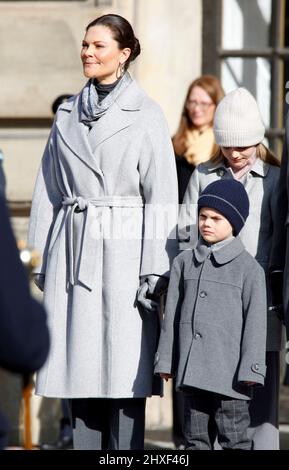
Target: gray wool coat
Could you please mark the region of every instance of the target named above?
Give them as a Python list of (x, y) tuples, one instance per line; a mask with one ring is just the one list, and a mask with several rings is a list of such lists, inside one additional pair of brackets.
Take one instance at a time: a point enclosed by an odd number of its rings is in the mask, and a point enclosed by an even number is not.
[[(38, 375), (36, 386), (36, 393), (49, 397), (96, 398), (117, 398), (146, 397), (152, 394), (154, 356), (157, 344), (158, 314), (139, 311), (136, 305), (136, 294), (141, 276), (149, 274), (168, 275), (171, 261), (177, 252), (177, 242), (175, 237), (168, 238), (175, 230), (177, 218), (177, 182), (174, 155), (166, 122), (159, 106), (142, 91), (136, 82), (132, 81), (90, 131), (79, 119), (81, 103), (78, 96), (62, 105), (57, 114), (45, 151), (34, 191), (28, 242), (42, 253), (42, 264), (37, 272), (45, 274), (44, 298), (51, 334), (51, 349), (47, 362)], [(157, 218), (158, 230), (156, 234), (156, 209), (166, 216)]]
[[(265, 269), (267, 285), (267, 304), (271, 306), (271, 294), (268, 279), (270, 254), (271, 256), (273, 234), (274, 228), (277, 224), (277, 192), (280, 168), (266, 163), (258, 158), (243, 182), (248, 195), (250, 203), (250, 211), (246, 222), (239, 235), (246, 249), (259, 263)], [(199, 195), (209, 183), (222, 178), (233, 178), (232, 172), (225, 166), (225, 161), (214, 164), (210, 162), (199, 165), (193, 173), (188, 185), (180, 212), (178, 224), (178, 233), (181, 249), (186, 249), (195, 245), (198, 239), (198, 233), (197, 202)], [(282, 324), (275, 312), (268, 310), (267, 315), (267, 351), (277, 351), (281, 350)]]
[(155, 360), (155, 373), (170, 373), (176, 376), (176, 388), (181, 389), (188, 387), (194, 387), (239, 399), (251, 399), (251, 389), (241, 382), (250, 381), (263, 385), (266, 369), (265, 361), (266, 339), (266, 288), (264, 271), (256, 261), (245, 249), (238, 237), (217, 250), (198, 244), (195, 249), (185, 251), (176, 257), (172, 268), (164, 319), (158, 349)]

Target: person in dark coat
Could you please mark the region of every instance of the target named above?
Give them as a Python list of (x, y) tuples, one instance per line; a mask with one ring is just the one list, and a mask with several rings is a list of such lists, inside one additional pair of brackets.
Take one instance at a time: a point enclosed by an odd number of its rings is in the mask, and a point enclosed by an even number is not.
[[(289, 179), (288, 161), (289, 135), (289, 112), (286, 117), (285, 130), (285, 135), (281, 163), (281, 168), (279, 182), (277, 189), (276, 220), (277, 222), (274, 228), (272, 248), (270, 263), (270, 278), (273, 300), (273, 304), (285, 325), (286, 329), (286, 336), (287, 340), (286, 349), (288, 349), (289, 333), (289, 290), (288, 286), (289, 280), (289, 234), (288, 227), (289, 217), (288, 219), (289, 205), (288, 189)], [(289, 369), (287, 359), (286, 360), (287, 363), (283, 380), (284, 385), (289, 386)]]
[(5, 196), (6, 180), (4, 171), (3, 166), (3, 161), (4, 159), (2, 150), (0, 148), (0, 194), (1, 196)]
[[(9, 371), (25, 375), (30, 374), (41, 368), (47, 358), (49, 347), (49, 336), (44, 308), (35, 300), (31, 297), (28, 279), (20, 259), (19, 254), (10, 224), (8, 213), (4, 200), (0, 195), (0, 218), (1, 222), (0, 239), (0, 353), (0, 366)], [(0, 448), (3, 449), (7, 444), (7, 438), (8, 424), (4, 416), (0, 414)]]

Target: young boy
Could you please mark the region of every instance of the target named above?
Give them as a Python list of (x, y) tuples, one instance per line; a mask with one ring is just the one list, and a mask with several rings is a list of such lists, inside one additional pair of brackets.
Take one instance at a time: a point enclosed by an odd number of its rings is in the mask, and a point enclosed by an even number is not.
[(209, 184), (201, 194), (198, 200), (199, 224), (200, 237), (197, 246), (192, 250), (186, 250), (176, 257), (172, 268), (165, 314), (155, 364), (155, 372), (166, 380), (176, 376), (176, 388), (184, 393), (185, 414), (184, 419), (184, 431), (187, 449), (204, 450), (213, 448), (208, 429), (209, 420), (215, 422), (219, 442), (223, 449), (252, 449), (252, 442), (247, 436), (247, 429), (250, 423), (248, 408), (249, 401), (252, 396), (252, 385), (263, 385), (266, 370), (265, 361), (266, 337), (266, 297), (265, 276), (263, 270), (256, 260), (248, 253), (237, 235), (244, 225), (249, 213), (249, 201), (246, 191), (241, 183), (233, 179), (222, 179)]

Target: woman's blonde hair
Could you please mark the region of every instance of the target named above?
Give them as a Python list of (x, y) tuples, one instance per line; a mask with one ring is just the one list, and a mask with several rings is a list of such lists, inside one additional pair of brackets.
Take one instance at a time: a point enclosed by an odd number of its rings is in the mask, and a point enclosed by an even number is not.
[(180, 121), (179, 126), (176, 133), (173, 137), (172, 140), (175, 153), (179, 155), (183, 155), (186, 150), (186, 134), (188, 130), (194, 129), (194, 125), (191, 121), (187, 108), (187, 103), (190, 95), (193, 88), (197, 86), (203, 89), (207, 92), (210, 97), (215, 105), (216, 107), (224, 96), (224, 91), (218, 78), (212, 75), (203, 75), (193, 81), (190, 85), (188, 89), (186, 97), (184, 103)]
[[(266, 163), (267, 163), (274, 166), (279, 166), (280, 168), (280, 163), (279, 161), (271, 151), (271, 150), (261, 143), (260, 143), (256, 145), (256, 153), (258, 158), (259, 158)], [(222, 148), (219, 148), (215, 155), (210, 159), (210, 163), (215, 165), (219, 163), (225, 158), (222, 152)]]

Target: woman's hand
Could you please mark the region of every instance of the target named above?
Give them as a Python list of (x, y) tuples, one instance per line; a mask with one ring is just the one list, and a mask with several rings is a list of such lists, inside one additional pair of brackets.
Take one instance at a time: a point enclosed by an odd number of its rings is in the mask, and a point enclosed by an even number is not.
[(154, 275), (150, 275), (141, 277), (141, 284), (137, 292), (137, 300), (141, 306), (150, 311), (157, 310), (159, 297), (167, 291), (168, 284), (168, 280), (166, 277)]
[(136, 298), (137, 298), (137, 302), (144, 308), (149, 311), (154, 311), (156, 310), (158, 306), (157, 302), (151, 299), (150, 297), (151, 295), (149, 291), (149, 285), (147, 281), (146, 281), (141, 284), (142, 285), (138, 288)]

